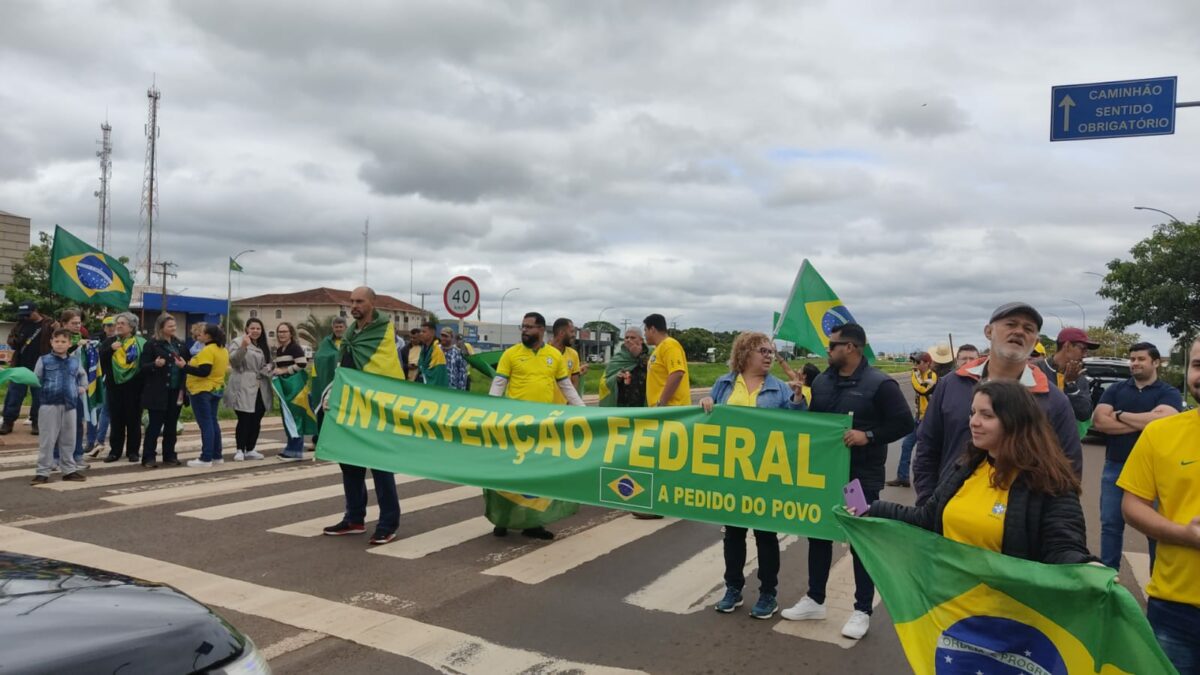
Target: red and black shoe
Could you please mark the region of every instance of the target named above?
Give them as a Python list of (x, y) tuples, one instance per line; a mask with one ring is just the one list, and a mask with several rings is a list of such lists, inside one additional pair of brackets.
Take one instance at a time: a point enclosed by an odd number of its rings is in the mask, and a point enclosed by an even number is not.
[(323, 528), (323, 535), (333, 536), (337, 536), (357, 534), (361, 534), (365, 532), (365, 526), (361, 523), (351, 523), (342, 521), (334, 525)]

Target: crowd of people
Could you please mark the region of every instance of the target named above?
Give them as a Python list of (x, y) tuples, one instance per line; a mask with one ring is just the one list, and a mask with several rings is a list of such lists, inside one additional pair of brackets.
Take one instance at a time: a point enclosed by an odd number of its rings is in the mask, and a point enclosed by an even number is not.
[[(752, 331), (737, 335), (728, 370), (699, 403), (706, 412), (719, 404), (852, 415), (842, 441), (850, 453), (850, 478), (859, 482), (870, 516), (900, 520), (982, 549), (1047, 564), (1087, 563), (1119, 568), (1126, 521), (1151, 539), (1148, 617), (1160, 644), (1181, 673), (1200, 673), (1200, 447), (1200, 415), (1185, 410), (1180, 392), (1157, 378), (1162, 356), (1153, 344), (1141, 342), (1129, 348), (1131, 378), (1106, 388), (1095, 409), (1082, 359), (1097, 346), (1081, 328), (1063, 328), (1050, 355), (1038, 348), (1043, 316), (1029, 304), (1014, 301), (996, 308), (985, 325), (986, 351), (969, 344), (916, 355), (910, 380), (915, 398), (911, 409), (895, 379), (868, 364), (866, 330), (854, 322), (830, 330), (826, 370), (808, 364), (798, 372), (779, 359), (772, 338)], [(35, 303), (24, 303), (10, 343), (16, 350), (15, 363), (35, 370), (43, 386), (33, 390), (33, 430), (42, 434), (35, 484), (46, 483), (56, 464), (66, 480), (85, 480), (83, 454), (103, 450), (108, 423), (108, 462), (125, 458), (153, 469), (160, 441), (163, 463), (177, 465), (176, 426), (182, 406), (191, 405), (202, 435), (202, 453), (187, 465), (204, 468), (224, 461), (217, 410), (222, 398), (237, 414), (235, 461), (264, 459), (256, 447), (263, 417), (273, 404), (271, 380), (310, 368), (291, 324), (277, 325), (275, 346), (268, 345), (261, 320), (248, 320), (243, 336), (229, 344), (216, 324), (193, 327), (193, 345), (181, 342), (172, 316), (157, 320), (150, 340), (139, 336), (137, 317), (124, 312), (104, 321), (104, 336), (92, 342), (81, 335), (80, 313), (68, 309), (55, 322), (39, 314)], [(313, 392), (326, 392), (336, 367), (352, 368), (431, 386), (468, 390), (468, 346), (450, 330), (428, 322), (401, 341), (387, 317), (374, 309), (375, 292), (363, 286), (351, 294), (352, 323), (339, 318), (313, 355)], [(601, 378), (600, 405), (627, 407), (692, 405), (687, 357), (661, 314), (650, 314), (639, 328), (629, 328)], [(543, 315), (530, 311), (521, 322), (521, 341), (503, 352), (488, 393), (524, 401), (582, 405), (580, 378), (586, 369), (574, 347), (575, 326), (564, 317), (548, 325)], [(394, 541), (401, 513), (394, 476), (389, 472), (342, 464), (345, 514), (325, 535), (364, 533), (368, 496), (365, 473), (370, 469), (381, 514), (369, 544)], [(1080, 497), (1084, 472), (1079, 422), (1090, 422), (1105, 435), (1106, 452), (1100, 487), (1101, 550), (1098, 558), (1089, 551)], [(781, 615), (789, 621), (824, 620), (833, 542), (811, 539), (808, 548), (807, 591)], [(755, 529), (760, 590), (749, 615), (764, 620), (779, 611), (779, 535)], [(725, 592), (714, 608), (727, 614), (743, 604), (747, 530), (724, 527)], [(850, 639), (862, 638), (869, 630), (875, 586), (853, 550), (854, 610), (840, 632)], [(92, 365), (106, 394), (106, 405), (83, 424)], [(10, 433), (26, 391), (16, 383), (9, 388), (0, 433)], [(1186, 386), (1200, 399), (1200, 338), (1190, 346)], [(493, 519), (496, 537), (516, 528), (529, 538), (553, 539), (551, 530)], [(914, 506), (880, 500), (883, 487), (915, 488)], [(887, 446), (903, 439), (897, 476), (886, 481)], [(280, 460), (303, 458), (303, 436), (289, 439)], [(317, 407), (318, 433), (324, 417), (324, 402)], [(786, 379), (770, 374), (777, 363)], [(144, 437), (140, 418), (149, 414)]]

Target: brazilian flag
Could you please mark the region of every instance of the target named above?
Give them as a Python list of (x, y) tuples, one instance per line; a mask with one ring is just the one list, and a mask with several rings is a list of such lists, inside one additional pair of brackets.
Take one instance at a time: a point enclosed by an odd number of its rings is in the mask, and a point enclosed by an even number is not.
[(19, 384), (32, 387), (40, 387), (40, 381), (32, 370), (24, 367), (8, 367), (10, 368), (0, 369), (0, 384), (8, 383)]
[(51, 255), (49, 279), (52, 292), (80, 303), (102, 305), (123, 311), (129, 307), (133, 288), (133, 283), (127, 268), (115, 258), (85, 243), (60, 226), (56, 226)]
[[(773, 338), (791, 342), (818, 355), (827, 356), (829, 334), (833, 328), (841, 324), (857, 322), (854, 317), (809, 261), (805, 259), (794, 281), (789, 298), (781, 313), (775, 316)], [(866, 345), (863, 352), (870, 364), (876, 360), (871, 346)]]
[(88, 421), (93, 424), (98, 424), (100, 408), (105, 404), (105, 388), (103, 384), (103, 374), (99, 358), (98, 341), (88, 341), (84, 347), (80, 349), (86, 361), (85, 368), (88, 380), (87, 391), (87, 399)]
[(497, 374), (495, 370), (504, 351), (505, 350), (493, 350), (490, 351), (464, 355), (468, 364), (489, 378), (494, 378)]
[(510, 529), (528, 529), (542, 526), (573, 515), (578, 511), (579, 504), (529, 495), (493, 490), (484, 490), (486, 517), (493, 525)]
[(272, 378), (271, 384), (274, 391), (281, 401), (281, 412), (284, 422), (285, 432), (290, 439), (317, 433), (317, 418), (310, 404), (311, 379), (308, 372), (300, 371), (287, 376)]
[(1065, 675), (1069, 674), (1176, 673), (1158, 644), (1134, 597), (1115, 581), (1115, 570), (1087, 565), (1049, 565), (1011, 557), (947, 539), (935, 533), (894, 520), (850, 517), (841, 507), (834, 512), (884, 600), (913, 671), (918, 675), (988, 673)]

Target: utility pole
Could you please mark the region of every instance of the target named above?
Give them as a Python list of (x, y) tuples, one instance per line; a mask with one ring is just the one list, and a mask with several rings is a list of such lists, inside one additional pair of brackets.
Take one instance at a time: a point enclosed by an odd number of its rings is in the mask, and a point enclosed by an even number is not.
[(416, 295), (420, 296), (421, 300), (420, 307), (423, 313), (425, 309), (425, 297), (432, 294), (432, 292), (417, 292)]
[(161, 261), (153, 264), (161, 269), (157, 272), (162, 276), (161, 295), (161, 313), (165, 314), (167, 311), (167, 277), (175, 278), (178, 275), (168, 270), (178, 266), (171, 261)]
[(145, 130), (147, 140), (141, 208), (141, 214), (144, 219), (144, 230), (146, 237), (146, 285), (152, 284), (153, 252), (153, 237), (154, 219), (158, 209), (157, 164), (157, 153), (156, 142), (160, 132), (157, 122), (157, 114), (161, 93), (153, 83), (151, 88), (146, 92), (149, 101), (148, 120)]
[(102, 251), (106, 249), (107, 234), (111, 217), (111, 207), (109, 191), (109, 185), (111, 178), (112, 167), (111, 154), (112, 150), (111, 133), (112, 128), (108, 123), (106, 115), (106, 120), (100, 127), (102, 131), (101, 149), (96, 152), (100, 166), (100, 189), (93, 193), (99, 200), (96, 246)]

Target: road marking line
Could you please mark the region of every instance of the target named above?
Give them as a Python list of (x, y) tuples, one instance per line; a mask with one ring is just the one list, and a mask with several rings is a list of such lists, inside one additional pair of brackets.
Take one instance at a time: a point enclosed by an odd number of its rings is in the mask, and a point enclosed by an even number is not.
[[(481, 494), (480, 488), (461, 486), (455, 488), (429, 493), (400, 500), (401, 513), (418, 511), (470, 498)], [(324, 525), (333, 523), (344, 516), (344, 510), (333, 514), (269, 529), (268, 532), (303, 537), (312, 537), (321, 536)], [(397, 485), (422, 480), (420, 477), (397, 476)], [(366, 522), (372, 522), (376, 519), (368, 518)]]
[(306, 647), (328, 637), (325, 633), (310, 631), (304, 631), (294, 635), (290, 636), (260, 650), (261, 657), (269, 661), (278, 658), (286, 654)]
[(414, 660), (442, 672), (487, 675), (493, 673), (563, 672), (575, 671), (602, 675), (640, 672), (586, 663), (571, 662), (538, 652), (503, 646), (476, 636), (388, 613), (353, 606), (302, 593), (259, 585), (96, 545), (68, 540), (0, 525), (0, 547), (13, 552), (63, 560), (171, 585), (204, 603), (263, 618), (304, 630), (321, 633)]
[(221, 480), (153, 489), (137, 492), (107, 496), (101, 499), (118, 504), (144, 506), (181, 501), (242, 491), (249, 488), (320, 477), (340, 473), (340, 466), (335, 464), (309, 462), (307, 466), (297, 466), (293, 463), (276, 465), (279, 470)]
[(436, 529), (411, 537), (403, 538), (389, 544), (368, 549), (368, 553), (406, 559), (418, 559), (442, 550), (491, 533), (494, 526), (485, 517), (481, 516)]
[(1123, 555), (1129, 564), (1136, 583), (1145, 598), (1149, 597), (1146, 592), (1146, 588), (1150, 580), (1151, 575), (1150, 564), (1150, 557), (1148, 553), (1139, 553), (1127, 551), (1123, 551)]
[[(792, 621), (784, 620), (775, 623), (772, 630), (787, 635), (834, 644), (846, 650), (855, 646), (861, 641), (846, 638), (841, 635), (841, 629), (853, 612), (854, 594), (855, 589), (852, 556), (848, 550), (832, 567), (827, 587), (826, 600), (827, 617), (823, 620)], [(880, 595), (876, 592), (873, 601), (873, 607), (878, 606), (881, 600)]]
[[(724, 566), (723, 541), (718, 541), (690, 558), (646, 586), (625, 597), (623, 602), (646, 609), (681, 614), (692, 614), (714, 605), (724, 594)], [(749, 584), (757, 568), (757, 550), (752, 533), (748, 531), (747, 560), (743, 573)], [(799, 538), (790, 535), (780, 537), (780, 552), (784, 551)]]
[[(233, 452), (228, 452), (224, 464), (207, 467), (194, 468), (189, 466), (171, 467), (162, 467), (152, 470), (139, 470), (112, 475), (96, 476), (89, 476), (87, 482), (53, 482), (39, 488), (44, 490), (71, 491), (100, 487), (164, 480), (182, 477), (200, 478), (210, 474), (245, 469), (253, 464), (232, 461)], [(274, 447), (282, 447), (281, 443)]]
[[(4, 463), (4, 470), (0, 470), (0, 480), (15, 478), (28, 477), (35, 470), (37, 455), (32, 455), (30, 460), (17, 463)], [(107, 463), (103, 461), (103, 456), (95, 458), (89, 458), (85, 456), (83, 461), (90, 466), (85, 472), (90, 478), (95, 471), (101, 470), (105, 471), (123, 467), (141, 470), (138, 463), (131, 463), (123, 458), (115, 462)], [(191, 448), (177, 448), (177, 456), (181, 461), (199, 456), (200, 447)], [(285, 447), (285, 443), (267, 442), (259, 445), (259, 450), (273, 450)], [(166, 466), (161, 464), (162, 459), (159, 453), (160, 470)], [(226, 460), (227, 464), (232, 462), (231, 455)]]
[[(182, 512), (175, 515), (212, 521), (225, 519), (246, 514), (257, 513), (278, 508), (329, 498), (343, 496), (345, 490), (341, 484), (336, 484), (242, 501), (228, 503)], [(374, 490), (373, 482), (366, 485), (368, 490)]]
[(508, 577), (526, 584), (535, 584), (562, 574), (677, 522), (675, 518), (640, 520), (627, 516), (622, 516), (580, 533), (541, 547), (529, 553), (483, 571), (483, 574)]

